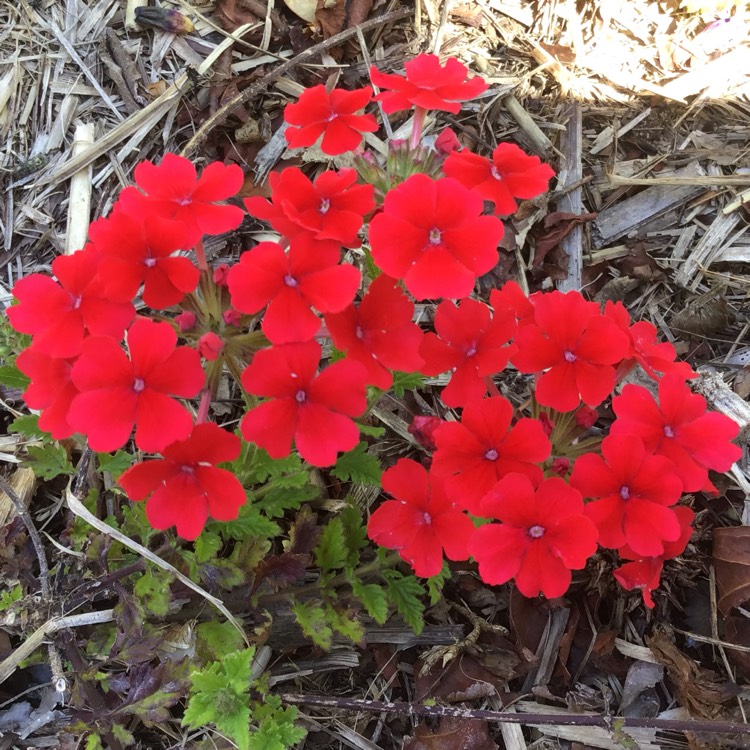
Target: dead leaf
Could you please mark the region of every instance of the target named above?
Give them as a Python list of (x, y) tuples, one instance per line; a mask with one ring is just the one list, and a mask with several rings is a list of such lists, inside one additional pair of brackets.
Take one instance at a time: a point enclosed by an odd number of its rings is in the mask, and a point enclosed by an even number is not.
[(459, 657), (454, 659), (444, 668), (439, 662), (422, 675), (420, 661), (415, 664), (417, 701), (427, 698), (441, 698), (449, 702), (456, 702), (472, 700), (479, 698), (499, 695), (503, 693), (512, 674), (505, 678), (500, 678), (481, 665), (475, 657), (464, 652)]
[(582, 215), (560, 212), (552, 212), (545, 217), (543, 224), (545, 231), (536, 238), (533, 266), (538, 267), (543, 263), (548, 253), (554, 249), (573, 229), (577, 225), (597, 218), (597, 213), (580, 214)]
[(715, 528), (713, 536), (713, 557), (719, 596), (717, 604), (721, 613), (726, 616), (732, 608), (739, 606), (750, 599), (750, 526)]
[(456, 717), (442, 717), (437, 728), (434, 732), (424, 723), (420, 723), (416, 728), (413, 736), (405, 738), (402, 750), (497, 750), (498, 746), (489, 736), (487, 722), (475, 719), (467, 719)]
[(636, 660), (629, 667), (620, 703), (620, 710), (625, 711), (640, 698), (643, 693), (652, 688), (662, 680), (664, 675), (664, 667), (660, 664)]
[(692, 302), (673, 316), (669, 326), (677, 331), (689, 333), (701, 336), (708, 336), (725, 330), (733, 321), (735, 316), (728, 303), (724, 298), (711, 291)]
[(317, 0), (284, 0), (285, 5), (296, 15), (308, 23), (314, 23), (316, 19)]
[(665, 667), (679, 704), (688, 711), (692, 718), (716, 719), (722, 712), (721, 705), (736, 696), (740, 690), (736, 684), (728, 682), (720, 682), (715, 673), (699, 664), (682, 653), (663, 630), (658, 630), (653, 637), (646, 637), (646, 644), (653, 652), (658, 662)]
[(262, 19), (242, 4), (241, 0), (218, 0), (215, 10), (215, 14), (221, 26), (228, 32), (233, 32), (243, 25), (259, 23)]

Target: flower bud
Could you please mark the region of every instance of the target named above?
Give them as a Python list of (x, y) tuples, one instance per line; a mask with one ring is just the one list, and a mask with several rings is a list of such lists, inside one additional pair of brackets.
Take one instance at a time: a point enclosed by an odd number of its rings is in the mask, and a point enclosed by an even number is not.
[(597, 411), (589, 406), (583, 405), (578, 411), (575, 416), (577, 426), (587, 429), (590, 429), (596, 422), (599, 416)]
[(240, 323), (242, 315), (239, 311), (233, 308), (230, 308), (222, 313), (222, 317), (225, 324), (231, 326), (238, 327)]
[(174, 319), (178, 326), (181, 332), (188, 332), (194, 328), (197, 319), (195, 314), (190, 311), (184, 311), (177, 315)]
[(554, 422), (547, 413), (543, 412), (539, 415), (538, 420), (541, 424), (544, 432), (547, 437), (550, 437), (555, 427), (555, 423)]
[(453, 152), (453, 151), (460, 150), (462, 146), (453, 130), (446, 127), (440, 133), (435, 140), (434, 147), (439, 154), (446, 156)]
[(229, 270), (229, 265), (224, 263), (217, 265), (213, 272), (213, 280), (216, 285), (222, 287), (228, 287), (227, 278)]
[(417, 442), (429, 451), (433, 451), (437, 448), (434, 441), (433, 432), (444, 422), (440, 418), (432, 416), (425, 416), (419, 415), (414, 417), (411, 424), (408, 429), (408, 432), (413, 435)]
[(198, 344), (198, 351), (202, 357), (210, 361), (216, 360), (224, 347), (224, 341), (214, 332), (209, 332), (200, 337)]
[(553, 460), (551, 468), (552, 473), (556, 475), (564, 478), (568, 473), (570, 469), (571, 464), (569, 459), (565, 458), (557, 458)]

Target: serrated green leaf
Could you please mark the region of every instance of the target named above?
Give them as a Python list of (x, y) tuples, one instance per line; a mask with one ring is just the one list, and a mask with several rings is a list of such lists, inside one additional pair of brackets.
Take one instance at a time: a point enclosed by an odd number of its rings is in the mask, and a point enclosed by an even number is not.
[(396, 397), (402, 398), (407, 390), (416, 390), (420, 389), (424, 386), (425, 378), (418, 373), (393, 372), (393, 382), (391, 389)]
[(342, 481), (350, 481), (361, 484), (366, 484), (378, 487), (380, 486), (382, 470), (376, 457), (371, 454), (367, 453), (368, 447), (367, 442), (361, 442), (353, 449), (343, 454), (339, 457), (335, 466), (332, 470), (332, 474)]
[(148, 566), (146, 570), (134, 584), (134, 593), (143, 603), (146, 609), (158, 617), (164, 617), (169, 610), (170, 596), (170, 585), (173, 578), (171, 574), (159, 568)]
[(316, 562), (323, 572), (328, 572), (342, 568), (346, 564), (347, 554), (343, 524), (340, 518), (332, 518), (324, 528), (321, 534), (319, 542), (314, 552)]
[(39, 429), (38, 424), (39, 416), (31, 414), (18, 416), (8, 427), (8, 432), (21, 434), (30, 437), (40, 437), (49, 439), (49, 434)]
[(217, 553), (223, 545), (221, 537), (215, 532), (204, 530), (195, 541), (194, 545), (196, 562), (201, 563), (205, 563), (215, 558)]
[(388, 606), (386, 593), (382, 586), (372, 583), (366, 584), (358, 579), (352, 580), (352, 591), (355, 597), (362, 603), (369, 615), (377, 624), (384, 624), (388, 617)]
[(388, 597), (393, 603), (406, 622), (416, 634), (420, 634), (424, 627), (424, 604), (421, 600), (425, 593), (424, 588), (414, 576), (406, 576), (395, 570), (385, 570), (381, 572), (385, 581)]
[(227, 621), (211, 620), (206, 622), (200, 623), (196, 626), (196, 651), (204, 662), (222, 660), (226, 655), (241, 649), (243, 642), (242, 637), (231, 623)]
[(60, 475), (72, 475), (76, 471), (70, 462), (65, 448), (58, 443), (39, 446), (30, 445), (27, 449), (29, 465), (36, 476), (43, 479), (50, 480)]
[(451, 572), (447, 562), (444, 560), (442, 569), (440, 573), (427, 579), (426, 582), (430, 605), (433, 606), (441, 600), (443, 595), (443, 589), (446, 582), (451, 579)]
[(290, 510), (297, 510), (304, 503), (318, 496), (320, 491), (318, 487), (309, 483), (309, 478), (306, 473), (303, 477), (305, 483), (297, 487), (277, 485), (278, 480), (274, 480), (274, 484), (268, 487), (261, 496), (257, 496), (253, 502), (257, 508), (270, 518), (282, 518)]
[(347, 551), (347, 557), (346, 564), (349, 569), (353, 569), (359, 564), (360, 558), (360, 550), (368, 546), (367, 531), (360, 512), (354, 503), (351, 500), (348, 506), (343, 509), (339, 516), (343, 526), (345, 543)]
[(239, 541), (256, 537), (270, 538), (278, 535), (281, 531), (280, 527), (260, 512), (256, 504), (249, 502), (240, 508), (238, 518), (232, 521), (224, 522), (212, 522), (206, 527), (211, 531), (221, 533), (225, 538), (229, 538)]
[(327, 608), (328, 617), (332, 627), (344, 637), (356, 644), (361, 644), (364, 639), (364, 629), (361, 623), (355, 619), (352, 612), (348, 610), (340, 610), (329, 605)]
[(122, 474), (133, 465), (134, 461), (133, 455), (123, 450), (118, 450), (115, 454), (103, 453), (97, 453), (97, 458), (99, 470), (103, 472), (109, 472), (116, 482)]
[(295, 602), (293, 609), (297, 622), (305, 635), (311, 639), (318, 646), (326, 650), (330, 648), (332, 643), (333, 631), (326, 611), (320, 604), (313, 601)]
[(7, 364), (0, 366), (0, 383), (11, 389), (16, 389), (25, 390), (31, 381), (27, 376), (20, 372), (15, 365)]

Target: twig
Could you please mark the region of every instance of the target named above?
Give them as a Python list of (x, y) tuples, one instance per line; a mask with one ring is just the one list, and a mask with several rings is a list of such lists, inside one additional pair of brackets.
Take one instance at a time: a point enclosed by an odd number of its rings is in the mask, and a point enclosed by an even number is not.
[(280, 694), (280, 698), (284, 703), (334, 709), (380, 713), (401, 714), (405, 716), (452, 717), (463, 719), (479, 719), (492, 722), (540, 726), (578, 726), (601, 727), (607, 729), (631, 729), (640, 728), (661, 731), (686, 732), (713, 734), (747, 734), (749, 726), (740, 722), (624, 717), (616, 717), (608, 715), (574, 714), (543, 714), (529, 713), (525, 714), (447, 706), (431, 706), (415, 703), (342, 698), (300, 694)]
[(223, 123), (236, 107), (255, 98), (271, 84), (294, 68), (307, 62), (323, 52), (357, 35), (357, 28), (364, 32), (389, 22), (401, 19), (411, 15), (412, 11), (406, 10), (399, 10), (371, 19), (357, 26), (347, 29), (312, 47), (293, 58), (283, 63), (250, 86), (217, 110), (197, 131), (182, 150), (180, 155), (187, 157), (203, 142), (210, 132)]
[(24, 503), (9, 483), (2, 477), (0, 477), (0, 491), (6, 494), (13, 504), (18, 514), (21, 518), (26, 528), (33, 545), (40, 567), (40, 583), (42, 596), (46, 599), (50, 597), (51, 591), (49, 577), (49, 570), (45, 550), (40, 536), (34, 524), (32, 517)]

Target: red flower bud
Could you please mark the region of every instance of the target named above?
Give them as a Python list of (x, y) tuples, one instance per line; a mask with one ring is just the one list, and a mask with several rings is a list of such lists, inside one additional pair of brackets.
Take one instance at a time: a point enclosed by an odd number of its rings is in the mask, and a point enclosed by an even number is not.
[(575, 416), (577, 426), (587, 429), (590, 429), (596, 422), (599, 416), (597, 410), (585, 405), (583, 405), (578, 411)]
[(433, 451), (437, 448), (434, 441), (433, 434), (436, 428), (443, 424), (443, 420), (437, 417), (419, 415), (414, 417), (411, 424), (408, 429), (409, 433), (414, 436), (417, 442), (429, 451)]
[(455, 133), (451, 128), (444, 128), (437, 137), (434, 144), (436, 151), (441, 155), (446, 156), (454, 151), (460, 150), (462, 146)]
[(550, 437), (555, 427), (554, 421), (550, 418), (548, 414), (543, 412), (539, 415), (538, 419), (546, 436)]
[(222, 317), (226, 325), (237, 327), (239, 326), (242, 315), (240, 312), (233, 308), (230, 308), (222, 313)]
[(229, 264), (222, 263), (215, 268), (213, 272), (213, 280), (216, 285), (222, 287), (227, 287), (227, 277), (229, 270)]
[(569, 459), (563, 458), (557, 458), (553, 460), (551, 470), (554, 474), (564, 478), (568, 473), (570, 469), (571, 464)]
[(210, 361), (216, 360), (224, 347), (224, 342), (215, 332), (209, 332), (200, 337), (198, 344), (198, 351), (201, 355), (201, 356)]
[(197, 319), (195, 314), (190, 311), (184, 311), (176, 316), (175, 320), (181, 332), (186, 332), (191, 330), (194, 328)]

